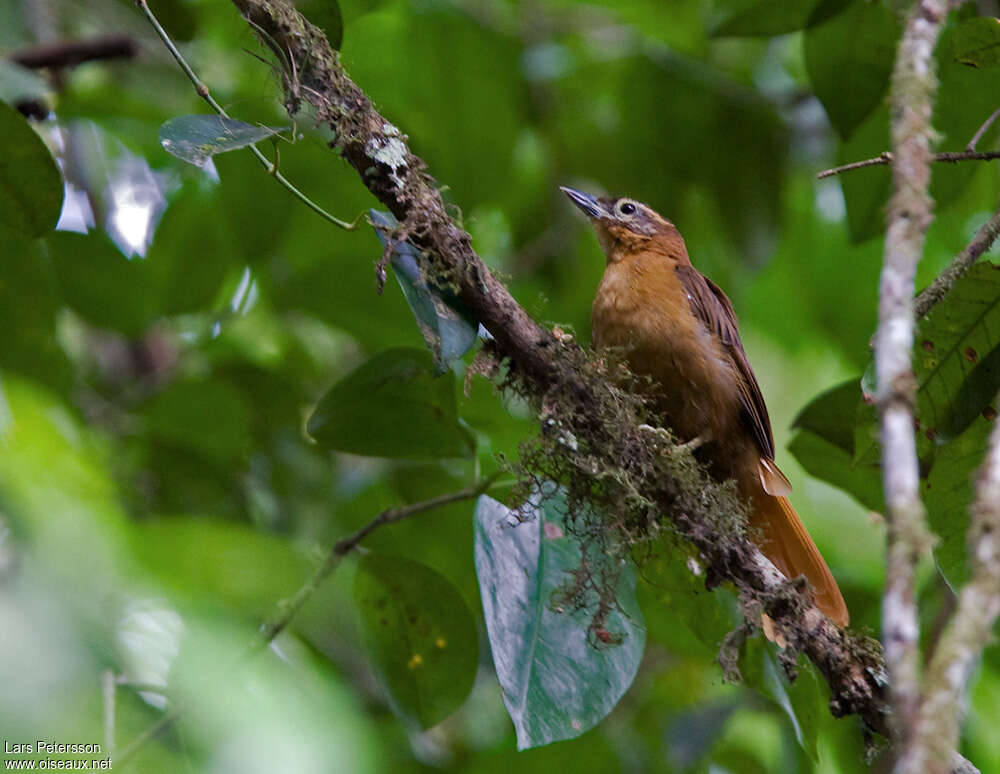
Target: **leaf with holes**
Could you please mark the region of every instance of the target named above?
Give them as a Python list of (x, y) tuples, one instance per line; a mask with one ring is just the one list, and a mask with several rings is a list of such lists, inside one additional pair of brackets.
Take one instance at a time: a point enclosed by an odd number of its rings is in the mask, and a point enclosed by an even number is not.
[(939, 442), (959, 436), (995, 398), (1000, 388), (1000, 265), (984, 262), (976, 265), (956, 284), (945, 299), (935, 306), (919, 326), (917, 342), (914, 352), (914, 370), (918, 383), (917, 414), (924, 432)]
[[(579, 542), (566, 534), (561, 496), (554, 496), (514, 511), (484, 495), (477, 503), (475, 519), (475, 560), (488, 634), (498, 679), (504, 692), (504, 701), (515, 726), (519, 750), (579, 736), (602, 720), (618, 702), (635, 677), (645, 644), (645, 625), (636, 601), (636, 570), (629, 562), (606, 568), (618, 575), (614, 604), (602, 622), (597, 619), (598, 593), (589, 589), (579, 610), (561, 600), (582, 566)], [(600, 571), (591, 565), (591, 574)]]
[(179, 117), (167, 121), (160, 127), (159, 136), (162, 147), (176, 157), (196, 166), (204, 167), (213, 155), (246, 147), (284, 131), (281, 127), (258, 126), (234, 119), (215, 115), (199, 114)]
[(474, 618), (456, 588), (443, 576), (422, 564), (406, 559), (369, 553), (359, 562), (354, 591), (360, 617), (362, 639), (378, 681), (395, 713), (409, 723), (421, 729), (431, 728), (458, 708), (471, 690), (478, 664), (478, 644)]

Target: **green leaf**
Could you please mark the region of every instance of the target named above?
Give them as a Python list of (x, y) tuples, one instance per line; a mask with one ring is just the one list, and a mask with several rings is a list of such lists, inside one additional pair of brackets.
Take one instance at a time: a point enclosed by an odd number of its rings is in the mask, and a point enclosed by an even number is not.
[(872, 511), (880, 512), (884, 510), (883, 492), (880, 466), (867, 462), (855, 462), (850, 454), (821, 437), (807, 432), (796, 434), (787, 447), (802, 467), (811, 475), (845, 491), (853, 497), (862, 505)]
[(800, 666), (795, 683), (790, 683), (772, 651), (772, 646), (759, 637), (748, 641), (740, 657), (740, 672), (745, 682), (781, 709), (792, 725), (798, 742), (814, 762), (818, 761), (817, 744), (817, 730), (819, 713), (826, 711), (813, 669), (807, 665)]
[[(247, 263), (254, 255), (246, 242), (242, 242), (221, 216), (220, 210), (237, 209), (220, 205), (217, 197), (224, 194), (232, 182), (223, 175), (224, 182), (220, 189), (200, 190), (194, 186), (187, 186), (174, 197), (159, 223), (153, 240), (142, 264), (156, 298), (155, 307), (158, 314), (169, 315), (204, 311), (214, 303), (228, 272)], [(244, 201), (242, 210), (255, 209)], [(257, 220), (267, 220), (257, 212)], [(255, 171), (260, 176), (263, 171), (258, 167)]]
[(53, 230), (58, 220), (63, 200), (63, 182), (54, 160), (45, 145), (23, 116), (6, 103), (0, 103), (0, 140), (4, 149), (0, 161), (0, 225), (21, 237), (37, 237)]
[(324, 447), (366, 456), (423, 459), (443, 457), (468, 457), (475, 451), (472, 434), (461, 425), (457, 416), (454, 379), (451, 373), (435, 376), (431, 354), (425, 350), (400, 347), (386, 350), (373, 357), (330, 389), (320, 400), (306, 424), (308, 433)]
[(967, 548), (968, 510), (974, 498), (974, 484), (975, 474), (984, 459), (992, 429), (996, 420), (994, 409), (991, 421), (981, 416), (960, 436), (945, 445), (936, 455), (934, 465), (922, 488), (922, 494), (931, 528), (940, 539), (934, 550), (935, 559), (942, 574), (953, 590), (959, 589), (968, 577)]
[[(975, 265), (919, 324), (913, 354), (913, 369), (917, 384), (917, 447), (930, 519), (945, 541), (936, 553), (943, 572), (949, 579), (959, 574), (964, 563), (964, 513), (971, 497), (969, 480), (982, 457), (985, 442), (984, 417), (993, 415), (1000, 386), (1000, 268), (987, 261)], [(800, 431), (789, 447), (802, 465), (813, 475), (843, 489), (868, 508), (879, 511), (884, 509), (881, 482), (881, 451), (878, 435), (878, 424), (872, 408), (864, 403), (856, 378), (834, 388), (813, 400), (792, 425)], [(874, 391), (870, 366), (865, 378), (868, 392)]]
[[(477, 338), (477, 322), (466, 307), (453, 293), (427, 281), (421, 273), (418, 249), (407, 241), (396, 245), (393, 250), (392, 261), (395, 276), (413, 313), (425, 342), (433, 354), (437, 373), (443, 373), (448, 367), (450, 362), (463, 356), (474, 344)], [(389, 238), (385, 232), (396, 228), (398, 223), (390, 213), (370, 210), (369, 215), (380, 241), (385, 246)]]
[(789, 449), (807, 472), (849, 493), (863, 505), (871, 510), (882, 511), (884, 507), (880, 467), (877, 461), (855, 460), (855, 427), (870, 420), (873, 409), (864, 402), (858, 377), (828, 390), (812, 400), (800, 413), (793, 423), (793, 429), (799, 430), (789, 445)]
[[(885, 227), (885, 207), (891, 191), (891, 174), (888, 166), (871, 166), (839, 175), (840, 184), (844, 195), (847, 217), (848, 232), (852, 243), (858, 244), (882, 233)], [(849, 140), (837, 143), (836, 164), (840, 165), (875, 157), (889, 149), (889, 112), (887, 106), (882, 106), (873, 113), (854, 131)]]
[(713, 28), (711, 34), (716, 37), (734, 36), (751, 37), (761, 37), (779, 35), (800, 30), (812, 24), (818, 24), (841, 11), (850, 0), (736, 0), (724, 4), (726, 8), (723, 17)]
[(138, 522), (130, 533), (131, 547), (135, 556), (157, 575), (160, 581), (197, 601), (206, 598), (253, 615), (262, 616), (272, 614), (276, 600), (289, 598), (310, 576), (310, 564), (290, 540), (253, 529), (247, 525), (218, 519), (174, 516)]
[(806, 69), (816, 95), (823, 104), (831, 122), (841, 138), (847, 139), (879, 104), (888, 87), (899, 30), (894, 14), (882, 4), (860, 0), (856, 0), (846, 10), (825, 23), (808, 28), (804, 36)]
[(979, 17), (967, 20), (958, 25), (955, 31), (952, 53), (955, 60), (965, 65), (978, 68), (995, 67), (1000, 65), (1000, 19), (989, 17)]
[(67, 232), (58, 232), (49, 236), (45, 242), (66, 302), (78, 314), (93, 325), (116, 330), (130, 337), (137, 337), (144, 333), (155, 318), (158, 310), (147, 264), (143, 259), (126, 257), (102, 232), (85, 235)]
[(489, 639), (498, 678), (504, 694), (504, 701), (515, 726), (519, 750), (576, 737), (593, 727), (610, 712), (634, 680), (645, 644), (645, 626), (635, 598), (636, 572), (631, 563), (621, 567), (615, 607), (607, 617), (604, 632), (607, 642), (598, 634), (599, 643), (588, 636), (597, 606), (596, 594), (581, 610), (571, 611), (555, 603), (559, 592), (581, 566), (580, 545), (566, 534), (559, 506), (554, 499), (513, 512), (488, 496), (482, 496), (476, 506), (475, 560)]
[(193, 380), (175, 382), (153, 397), (143, 409), (147, 432), (154, 438), (187, 452), (193, 452), (224, 465), (242, 458), (250, 446), (251, 413), (245, 397), (238, 389), (220, 380)]
[(691, 771), (705, 756), (722, 734), (731, 716), (739, 707), (739, 702), (731, 699), (725, 699), (698, 705), (675, 718), (670, 724), (667, 734), (669, 759), (677, 771), (686, 772)]
[(0, 336), (0, 370), (19, 372), (49, 385), (61, 391), (72, 383), (73, 375), (65, 352), (57, 339), (56, 326), (57, 316), (63, 304), (58, 278), (43, 253), (43, 242), (39, 240), (8, 238), (0, 252), (0, 331), (17, 331), (17, 335)]
[[(937, 73), (940, 84), (931, 123), (939, 136), (937, 149), (947, 151), (959, 151), (966, 147), (976, 131), (1000, 104), (1000, 81), (990, 69), (977, 70), (959, 63), (954, 56), (957, 35), (961, 25), (950, 23), (943, 29), (936, 51)], [(938, 209), (959, 197), (981, 165), (973, 163), (959, 164), (939, 164), (932, 164), (932, 178), (930, 192)], [(979, 148), (991, 148), (998, 135), (998, 127), (995, 122), (979, 141)]]
[(918, 384), (917, 415), (924, 433), (939, 442), (955, 437), (964, 431), (994, 399), (1000, 389), (1000, 266), (984, 261), (974, 266), (931, 311), (919, 325), (914, 355), (914, 371)]
[(242, 148), (278, 134), (284, 128), (252, 125), (235, 119), (215, 115), (200, 114), (171, 118), (161, 126), (159, 133), (161, 145), (172, 155), (196, 166), (203, 167), (213, 155)]
[(478, 644), (474, 618), (456, 588), (442, 575), (420, 563), (406, 559), (369, 553), (359, 563), (355, 583), (355, 599), (359, 609), (362, 638), (377, 678), (394, 712), (405, 720), (422, 729), (430, 728), (449, 716), (462, 704), (472, 687), (478, 665)]
[(127, 518), (118, 501), (116, 489), (109, 471), (104, 439), (97, 438), (78, 422), (74, 412), (37, 384), (6, 373), (0, 381), (0, 497), (4, 522), (18, 538), (19, 552), (37, 573), (42, 566), (61, 593), (80, 600), (78, 614), (108, 613), (106, 594), (121, 592), (114, 578), (126, 562), (122, 540), (127, 529)]
[[(978, 128), (1000, 103), (1000, 81), (988, 71), (979, 71), (959, 64), (952, 55), (957, 26), (949, 23), (943, 31), (935, 53), (940, 83), (932, 123), (939, 136), (938, 148), (945, 150), (959, 150), (964, 148)], [(887, 165), (856, 170), (839, 176), (846, 203), (849, 232), (852, 242), (859, 243), (883, 233), (885, 225), (885, 209), (891, 190), (891, 173)], [(888, 107), (882, 106), (868, 117), (854, 132), (848, 141), (839, 143), (836, 158), (838, 165), (875, 157), (890, 149), (889, 140)], [(930, 192), (939, 210), (961, 196), (976, 171), (975, 164), (933, 164)], [(981, 147), (988, 147), (997, 137), (998, 127), (994, 124), (980, 140)]]

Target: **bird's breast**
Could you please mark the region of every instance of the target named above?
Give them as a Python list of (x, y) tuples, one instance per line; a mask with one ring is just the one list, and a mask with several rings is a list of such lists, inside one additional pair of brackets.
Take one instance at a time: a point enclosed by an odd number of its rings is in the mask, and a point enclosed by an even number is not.
[(622, 348), (632, 373), (650, 378), (655, 408), (666, 424), (685, 440), (699, 436), (718, 440), (730, 436), (739, 420), (740, 411), (738, 374), (723, 345), (692, 312), (683, 287), (669, 265), (660, 271), (636, 271), (634, 267), (609, 263), (595, 298), (592, 313), (595, 348)]

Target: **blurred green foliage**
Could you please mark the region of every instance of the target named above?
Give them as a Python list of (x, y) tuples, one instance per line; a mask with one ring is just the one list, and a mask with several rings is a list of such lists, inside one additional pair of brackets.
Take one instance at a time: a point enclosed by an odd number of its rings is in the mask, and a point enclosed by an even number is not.
[[(377, 296), (375, 267), (383, 249), (371, 228), (340, 232), (297, 203), (244, 152), (227, 153), (198, 170), (171, 156), (159, 143), (162, 124), (206, 109), (131, 1), (33, 2), (0, 4), (0, 43), (5, 51), (112, 31), (134, 36), (142, 54), (133, 60), (88, 62), (48, 81), (49, 119), (29, 124), (9, 106), (40, 94), (40, 79), (8, 66), (0, 72), (0, 403), (0, 733), (5, 741), (100, 742), (110, 754), (100, 676), (115, 675), (114, 716), (118, 751), (160, 717), (165, 703), (188, 707), (178, 724), (140, 751), (136, 771), (603, 771), (854, 772), (862, 766), (860, 724), (830, 717), (823, 683), (805, 663), (790, 686), (767, 645), (752, 640), (740, 661), (744, 685), (724, 684), (714, 656), (736, 619), (730, 590), (705, 591), (680, 549), (639, 564), (647, 647), (635, 681), (606, 720), (578, 738), (519, 753), (488, 650), (473, 553), (473, 502), (458, 502), (389, 526), (366, 538), (367, 558), (346, 560), (266, 653), (236, 664), (258, 627), (304, 584), (331, 544), (385, 509), (462, 489), (511, 458), (537, 425), (528, 408), (477, 377), (463, 391), (461, 360), (439, 377), (404, 293), (392, 282)], [(893, 4), (831, 0), (635, 0), (602, 3), (571, 0), (312, 0), (300, 6), (336, 38), (346, 69), (425, 160), (482, 256), (534, 316), (589, 341), (589, 305), (603, 266), (598, 246), (557, 185), (637, 196), (677, 223), (696, 265), (729, 293), (771, 412), (782, 467), (796, 486), (793, 500), (842, 585), (856, 626), (878, 629), (883, 521), (820, 480), (832, 482), (872, 510), (880, 506), (877, 458), (857, 377), (870, 361), (888, 170), (877, 167), (817, 182), (815, 172), (887, 150), (886, 84), (898, 29)], [(955, 438), (923, 439), (934, 460), (923, 487), (944, 546), (937, 558), (951, 583), (964, 571), (964, 509), (996, 404), (996, 327), (960, 312), (956, 340), (974, 336), (977, 366), (965, 356), (948, 368), (943, 415)], [(231, 4), (193, 0), (153, 0), (150, 5), (222, 105), (247, 126), (288, 126), (276, 71), (296, 69), (259, 45)], [(941, 150), (960, 150), (1000, 101), (994, 66), (996, 25), (969, 5), (954, 13), (937, 52), (943, 88), (935, 116)], [(378, 205), (346, 164), (329, 152), (329, 133), (304, 112), (277, 142), (281, 171), (326, 209), (347, 220)], [(991, 165), (934, 167), (937, 212), (918, 279), (926, 284), (998, 205), (998, 178)], [(985, 772), (999, 772), (994, 722), (1000, 703), (1000, 661), (993, 647), (974, 676), (963, 748)], [(447, 618), (464, 650), (426, 682), (406, 683), (397, 658), (413, 656), (415, 623)], [(385, 588), (403, 588), (390, 642), (369, 640), (380, 619), (366, 606)], [(948, 593), (928, 572), (922, 590), (925, 630)], [(993, 310), (996, 295), (981, 281), (973, 294)], [(795, 458), (784, 451), (796, 414)], [(977, 147), (993, 148), (996, 128)]]

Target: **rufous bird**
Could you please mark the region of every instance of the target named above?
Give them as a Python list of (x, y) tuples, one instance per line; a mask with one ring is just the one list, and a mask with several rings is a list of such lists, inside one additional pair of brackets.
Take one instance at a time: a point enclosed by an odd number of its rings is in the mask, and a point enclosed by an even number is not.
[(560, 188), (590, 219), (606, 257), (606, 267), (592, 306), (594, 348), (622, 348), (629, 368), (637, 376), (648, 377), (651, 406), (667, 428), (697, 449), (695, 453), (718, 481), (734, 479), (741, 498), (748, 504), (750, 533), (764, 555), (790, 580), (803, 574), (813, 588), (817, 607), (836, 624), (846, 627), (850, 615), (834, 577), (788, 499), (792, 486), (774, 463), (775, 452), (772, 431), (764, 399), (742, 344), (733, 307), (725, 293), (691, 264), (684, 240), (675, 226), (648, 206), (629, 198), (600, 198), (569, 188)]

